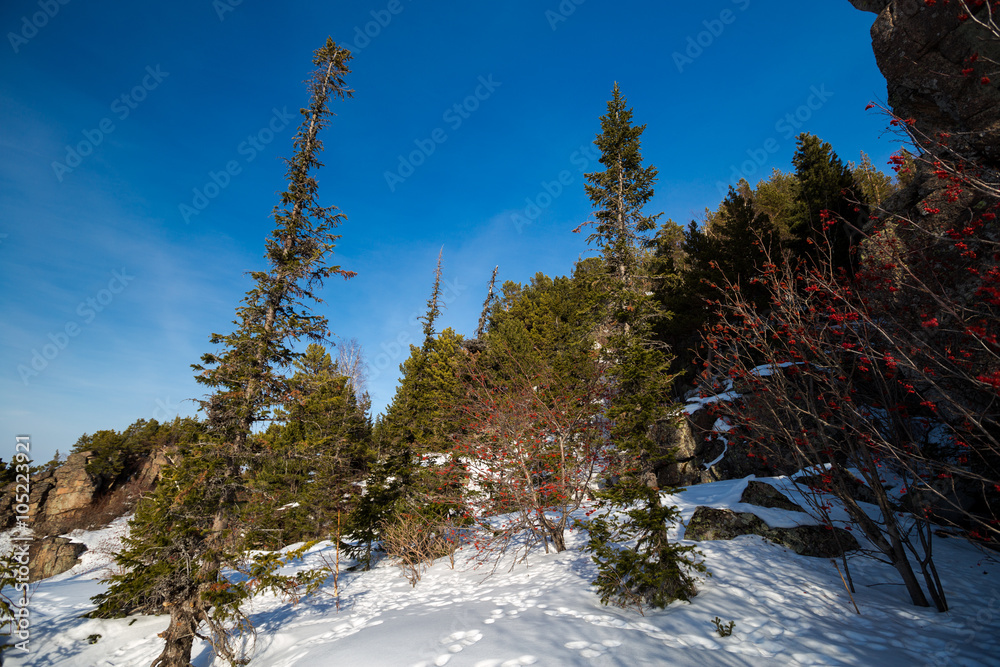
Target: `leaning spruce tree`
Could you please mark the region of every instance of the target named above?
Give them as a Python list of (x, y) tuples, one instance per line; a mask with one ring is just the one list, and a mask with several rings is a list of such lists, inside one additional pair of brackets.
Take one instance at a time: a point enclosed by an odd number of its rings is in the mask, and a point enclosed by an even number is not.
[(612, 442), (618, 455), (614, 481), (600, 495), (607, 512), (589, 523), (591, 552), (599, 570), (595, 585), (603, 602), (641, 609), (646, 606), (663, 607), (675, 599), (688, 600), (695, 592), (693, 572), (705, 570), (692, 554), (693, 548), (670, 542), (667, 535), (670, 525), (679, 519), (677, 508), (663, 505), (660, 492), (677, 490), (657, 488), (655, 469), (669, 460), (670, 452), (662, 452), (651, 435), (654, 427), (672, 414), (669, 398), (673, 378), (669, 372), (670, 354), (652, 341), (652, 323), (660, 315), (645, 271), (649, 232), (655, 230), (658, 215), (644, 215), (643, 210), (653, 196), (657, 170), (652, 166), (643, 166), (639, 140), (646, 126), (632, 126), (632, 113), (616, 82), (595, 143), (600, 150), (604, 171), (587, 174), (586, 191), (594, 206), (594, 228), (587, 241), (599, 247), (605, 266), (603, 278), (607, 354), (612, 363), (610, 393), (606, 411)]
[(114, 616), (139, 611), (170, 614), (170, 626), (161, 635), (167, 643), (152, 667), (186, 667), (190, 664), (193, 642), (203, 624), (216, 654), (234, 664), (243, 664), (252, 627), (239, 610), (253, 588), (286, 587), (291, 584), (274, 574), (274, 568), (256, 566), (246, 583), (231, 582), (223, 574), (223, 568), (239, 566), (244, 553), (244, 532), (240, 524), (245, 478), (256, 444), (251, 427), (267, 419), (288, 393), (288, 380), (282, 372), (300, 355), (290, 346), (299, 339), (322, 341), (329, 337), (327, 320), (310, 309), (321, 301), (317, 294), (325, 279), (337, 275), (348, 278), (354, 274), (326, 264), (339, 237), (332, 232), (344, 219), (336, 208), (319, 206), (314, 171), (321, 167), (319, 131), (330, 121), (330, 99), (352, 97), (345, 83), (351, 53), (330, 40), (314, 54), (315, 71), (309, 82), (311, 104), (301, 111), (304, 120), (293, 142), (295, 155), (286, 161), (288, 186), (273, 214), (276, 226), (266, 245), (267, 270), (253, 272), (254, 285), (237, 310), (236, 330), (228, 335), (213, 334), (210, 340), (220, 351), (204, 355), (196, 379), (214, 391), (201, 404), (207, 415), (209, 442), (187, 448), (164, 474), (155, 492), (140, 504), (122, 552), (115, 557), (122, 571), (112, 576), (108, 590), (95, 598), (100, 616)]

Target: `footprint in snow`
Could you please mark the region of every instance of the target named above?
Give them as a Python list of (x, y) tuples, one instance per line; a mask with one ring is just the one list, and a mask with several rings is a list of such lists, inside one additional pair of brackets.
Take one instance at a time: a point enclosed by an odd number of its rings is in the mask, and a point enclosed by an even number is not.
[(496, 609), (492, 610), (490, 618), (484, 619), (484, 624), (493, 624), (498, 620), (505, 617), (513, 618), (517, 618), (521, 610), (524, 611), (528, 608), (524, 608), (520, 610), (516, 609), (505, 610), (501, 609)]
[(572, 650), (579, 651), (581, 656), (585, 658), (595, 658), (604, 654), (608, 649), (620, 646), (622, 642), (614, 640), (604, 640), (599, 643), (594, 643), (586, 641), (574, 641), (564, 644), (565, 647)]
[(469, 631), (457, 631), (440, 641), (443, 644), (448, 645), (449, 652), (453, 654), (461, 651), (465, 648), (474, 644), (483, 638), (482, 632), (474, 629)]
[(472, 630), (468, 631), (457, 631), (443, 638), (440, 643), (447, 646), (448, 653), (441, 654), (432, 661), (422, 661), (417, 663), (412, 667), (442, 667), (447, 664), (454, 655), (479, 641), (483, 638), (483, 634), (477, 630)]

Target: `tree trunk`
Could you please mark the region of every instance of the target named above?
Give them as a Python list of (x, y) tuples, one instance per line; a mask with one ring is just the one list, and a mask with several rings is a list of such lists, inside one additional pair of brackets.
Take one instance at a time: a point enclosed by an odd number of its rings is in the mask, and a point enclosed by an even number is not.
[(170, 607), (170, 623), (167, 629), (159, 635), (167, 641), (162, 653), (152, 662), (151, 667), (189, 667), (191, 663), (191, 654), (196, 631), (199, 624), (197, 613), (190, 602), (180, 604)]
[(906, 552), (894, 523), (891, 508), (883, 507), (883, 516), (886, 523), (884, 531), (857, 504), (849, 492), (841, 486), (835, 490), (835, 495), (844, 503), (845, 509), (875, 547), (885, 555), (900, 575), (914, 605), (925, 607), (930, 606), (908, 559)]
[(554, 527), (550, 533), (556, 552), (559, 553), (566, 550), (565, 537), (564, 530), (560, 527)]
[(897, 535), (891, 534), (890, 538), (892, 543), (892, 553), (890, 557), (893, 561), (893, 565), (902, 578), (907, 590), (910, 595), (912, 603), (916, 606), (926, 607), (930, 606), (908, 559), (904, 548)]

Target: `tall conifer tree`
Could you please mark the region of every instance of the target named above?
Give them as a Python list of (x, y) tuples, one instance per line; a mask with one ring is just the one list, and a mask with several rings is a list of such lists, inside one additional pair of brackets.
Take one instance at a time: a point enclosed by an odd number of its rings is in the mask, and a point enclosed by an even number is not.
[(273, 213), (277, 225), (266, 245), (267, 271), (253, 271), (254, 284), (237, 310), (236, 330), (229, 335), (213, 334), (210, 339), (221, 351), (204, 355), (196, 378), (214, 391), (201, 405), (206, 412), (211, 441), (187, 450), (178, 465), (166, 471), (155, 493), (140, 505), (123, 552), (116, 557), (123, 571), (113, 576), (108, 591), (96, 598), (99, 614), (111, 615), (136, 609), (170, 612), (170, 625), (162, 635), (167, 643), (152, 667), (188, 667), (193, 641), (203, 623), (208, 626), (216, 654), (236, 665), (243, 659), (234, 639), (250, 629), (238, 606), (251, 595), (248, 586), (228, 581), (221, 571), (241, 559), (244, 546), (239, 521), (245, 469), (254, 454), (252, 426), (272, 417), (272, 409), (283, 402), (289, 389), (284, 370), (301, 355), (290, 347), (298, 339), (321, 341), (329, 336), (327, 319), (311, 310), (313, 304), (321, 302), (317, 292), (325, 279), (336, 274), (348, 278), (354, 274), (326, 263), (338, 238), (332, 231), (344, 218), (335, 207), (322, 207), (317, 200), (318, 185), (313, 174), (321, 165), (319, 132), (329, 121), (331, 99), (352, 96), (345, 83), (351, 53), (329, 41), (314, 53), (310, 107), (300, 110), (304, 118), (293, 144), (296, 153), (286, 161), (288, 185)]
[(425, 315), (419, 318), (423, 325), (423, 331), (425, 338), (425, 347), (432, 341), (436, 333), (435, 328), (435, 324), (442, 311), (442, 295), (441, 284), (442, 266), (443, 246), (438, 257), (435, 272), (435, 279), (433, 285), (432, 292), (427, 303), (428, 309)]
[(798, 138), (798, 144), (793, 160), (799, 185), (798, 195), (799, 203), (791, 222), (790, 231), (794, 238), (792, 246), (798, 254), (815, 260), (820, 248), (827, 252), (834, 268), (852, 272), (852, 232), (847, 223), (862, 225), (867, 219), (868, 212), (862, 189), (856, 185), (852, 172), (840, 159), (829, 144), (812, 135), (803, 133)]
[[(658, 171), (653, 165), (643, 167), (640, 138), (646, 126), (632, 126), (632, 112), (615, 82), (607, 114), (601, 117), (601, 133), (594, 142), (601, 152), (600, 162), (606, 170), (587, 174), (585, 189), (594, 206), (594, 229), (586, 241), (599, 247), (612, 280), (608, 284), (612, 307), (625, 312), (633, 304), (634, 296), (642, 293), (639, 283), (642, 267), (642, 251), (649, 241), (647, 233), (655, 230), (659, 215), (645, 215), (643, 210), (653, 196)], [(612, 315), (617, 322), (625, 319), (622, 311)]]
[[(622, 510), (623, 522), (617, 524), (607, 515), (590, 523), (590, 547), (598, 567), (597, 587), (603, 602), (632, 606), (664, 606), (675, 598), (688, 599), (694, 592), (688, 548), (669, 543), (667, 529), (678, 517), (677, 509), (662, 504), (654, 470), (670, 458), (670, 452), (662, 452), (651, 435), (655, 424), (669, 417), (671, 377), (669, 369), (671, 359), (666, 350), (654, 343), (651, 331), (654, 320), (661, 315), (651, 294), (646, 258), (659, 215), (647, 215), (642, 211), (653, 197), (657, 168), (643, 165), (640, 138), (646, 126), (632, 126), (632, 111), (615, 83), (607, 114), (601, 117), (601, 133), (594, 142), (601, 151), (602, 172), (588, 173), (586, 191), (594, 206), (595, 229), (587, 241), (599, 247), (605, 266), (607, 353), (612, 361), (612, 389), (606, 414), (611, 423), (611, 438), (622, 459), (617, 482), (601, 495), (610, 510)], [(633, 541), (633, 547), (620, 548), (614, 544)]]

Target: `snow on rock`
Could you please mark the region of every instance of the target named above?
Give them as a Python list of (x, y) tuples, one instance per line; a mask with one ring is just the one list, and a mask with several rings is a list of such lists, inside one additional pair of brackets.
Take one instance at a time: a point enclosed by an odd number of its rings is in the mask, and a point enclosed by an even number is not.
[[(253, 665), (264, 667), (307, 667), (330, 664), (405, 667), (514, 667), (523, 665), (598, 666), (606, 665), (751, 666), (794, 665), (996, 665), (1000, 649), (1000, 565), (960, 539), (941, 539), (934, 549), (952, 610), (945, 614), (911, 605), (890, 566), (856, 556), (849, 557), (861, 615), (856, 614), (838, 573), (829, 561), (799, 556), (753, 535), (697, 544), (714, 576), (701, 582), (700, 593), (691, 604), (679, 603), (645, 614), (601, 605), (589, 584), (597, 570), (582, 548), (586, 534), (573, 530), (565, 553), (532, 553), (526, 564), (498, 568), (495, 573), (473, 568), (471, 547), (461, 550), (453, 570), (445, 558), (428, 569), (414, 589), (389, 562), (380, 562), (371, 572), (341, 572), (339, 610), (330, 585), (322, 593), (294, 607), (270, 596), (256, 599), (248, 610), (258, 630)], [(79, 618), (93, 606), (88, 599), (103, 589), (97, 578), (106, 572), (111, 558), (98, 546), (120, 538), (124, 522), (101, 531), (73, 536), (93, 547), (73, 570), (38, 584), (31, 601), (30, 652), (4, 651), (5, 664), (71, 667), (141, 666), (150, 664), (163, 647), (156, 634), (167, 626), (167, 616), (104, 620)], [(805, 521), (806, 514), (743, 505), (739, 500), (749, 478), (699, 485), (665, 500), (677, 504), (687, 521), (699, 504), (754, 512), (767, 521)], [(315, 567), (333, 556), (330, 543), (320, 543), (303, 556), (301, 567)], [(196, 667), (222, 666), (199, 640), (192, 661)], [(711, 619), (736, 622), (732, 637), (719, 638)], [(790, 479), (766, 479), (795, 501), (798, 492)], [(673, 534), (680, 539), (684, 529), (679, 525)]]
[(732, 425), (728, 418), (723, 417), (716, 420), (712, 428), (713, 432), (718, 435), (724, 446), (723, 450), (716, 458), (709, 462), (703, 464), (705, 469), (708, 470), (718, 463), (722, 461), (729, 449), (729, 440), (723, 434), (732, 430)]

